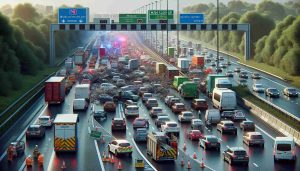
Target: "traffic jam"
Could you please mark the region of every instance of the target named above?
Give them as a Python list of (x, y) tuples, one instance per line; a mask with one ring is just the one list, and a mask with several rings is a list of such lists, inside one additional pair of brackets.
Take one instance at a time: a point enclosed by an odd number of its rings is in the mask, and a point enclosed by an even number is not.
[[(232, 89), (234, 85), (228, 77), (229, 71), (225, 75), (219, 74), (207, 66), (207, 59), (216, 58), (204, 48), (195, 45), (190, 59), (181, 57), (176, 60), (169, 60), (175, 53), (175, 47), (168, 47), (166, 51), (167, 55), (162, 57), (145, 45), (135, 34), (106, 32), (108, 33), (98, 33), (86, 47), (78, 47), (72, 56), (65, 60), (64, 67), (45, 82), (45, 101), (51, 114), (44, 114), (38, 117), (35, 123), (28, 127), (23, 140), (12, 142), (7, 149), (7, 160), (12, 164), (19, 158), (25, 161), (26, 168), (38, 168), (44, 165), (44, 169), (51, 170), (77, 170), (81, 159), (86, 161), (89, 156), (85, 155), (84, 159), (77, 157), (84, 153), (90, 154), (94, 161), (100, 161), (99, 170), (133, 170), (137, 169), (155, 170), (259, 170), (271, 167), (278, 170), (285, 168), (292, 171), (297, 166), (289, 161), (297, 163), (299, 150), (292, 138), (284, 137), (253, 116), (246, 110), (237, 105), (238, 98)], [(49, 140), (46, 147), (37, 144), (40, 139), (45, 139), (45, 135)], [(54, 155), (48, 155), (46, 151), (54, 151)], [(186, 49), (180, 53), (187, 53)], [(57, 109), (62, 106), (62, 111)]]

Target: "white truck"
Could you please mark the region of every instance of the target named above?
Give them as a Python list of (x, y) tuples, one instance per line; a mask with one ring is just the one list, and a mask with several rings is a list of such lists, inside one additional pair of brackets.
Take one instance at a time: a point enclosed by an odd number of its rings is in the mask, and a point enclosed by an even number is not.
[(88, 84), (79, 84), (75, 86), (75, 99), (79, 99), (82, 98), (87, 100), (88, 102), (90, 98), (90, 85)]
[(214, 88), (212, 97), (213, 105), (213, 106), (217, 108), (221, 111), (228, 110), (235, 110), (237, 105), (236, 97), (236, 93), (233, 91), (229, 89), (225, 88)]
[(177, 66), (179, 67), (182, 72), (185, 72), (189, 70), (189, 68), (190, 60), (186, 58), (178, 58), (178, 62)]
[(76, 152), (78, 148), (78, 139), (77, 130), (78, 114), (57, 114), (57, 115), (54, 121), (54, 151), (57, 152)]
[(215, 81), (215, 88), (226, 88), (231, 89), (232, 87), (232, 82), (227, 78), (216, 78)]
[(74, 99), (73, 102), (73, 111), (76, 110), (86, 110), (88, 107), (88, 101), (87, 103), (86, 99), (82, 98), (78, 99)]

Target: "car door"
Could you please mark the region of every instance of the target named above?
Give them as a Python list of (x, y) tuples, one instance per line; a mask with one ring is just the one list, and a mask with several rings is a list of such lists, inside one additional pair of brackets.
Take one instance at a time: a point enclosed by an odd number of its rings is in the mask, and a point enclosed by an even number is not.
[(115, 146), (116, 142), (114, 141), (113, 140), (110, 144), (110, 150), (111, 152), (115, 152)]

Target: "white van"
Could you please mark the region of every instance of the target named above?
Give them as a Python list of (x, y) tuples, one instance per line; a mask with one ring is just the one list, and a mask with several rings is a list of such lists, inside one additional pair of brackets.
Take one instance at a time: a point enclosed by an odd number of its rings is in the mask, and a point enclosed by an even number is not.
[(209, 122), (211, 124), (216, 124), (220, 122), (221, 118), (220, 111), (216, 109), (208, 109), (207, 111), (206, 109), (205, 118), (205, 122), (207, 123)]
[(276, 161), (280, 159), (283, 160), (296, 160), (296, 149), (295, 144), (292, 137), (277, 137), (275, 138), (274, 147), (274, 161)]
[(215, 81), (215, 88), (226, 88), (231, 89), (232, 87), (232, 82), (227, 78), (216, 78)]
[(90, 85), (88, 84), (79, 84), (75, 86), (75, 99), (79, 99), (81, 98), (86, 99), (90, 99)]
[(81, 98), (79, 99), (74, 99), (73, 102), (73, 110), (86, 110), (88, 108), (88, 104), (86, 100), (87, 99)]
[(235, 110), (237, 105), (236, 97), (236, 93), (233, 91), (229, 89), (225, 88), (214, 88), (212, 97), (213, 105), (213, 106), (217, 108), (221, 111), (228, 110)]
[(129, 105), (131, 106), (127, 106), (125, 110), (125, 114), (126, 118), (128, 116), (134, 116), (138, 117), (139, 115), (139, 107), (135, 105)]

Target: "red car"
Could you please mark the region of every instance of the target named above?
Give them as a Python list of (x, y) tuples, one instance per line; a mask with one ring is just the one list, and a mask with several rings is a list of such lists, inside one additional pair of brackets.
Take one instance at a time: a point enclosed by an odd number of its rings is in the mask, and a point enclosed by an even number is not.
[(133, 122), (133, 128), (148, 128), (149, 124), (148, 120), (144, 118), (135, 118), (135, 120)]
[(193, 140), (199, 140), (199, 139), (204, 137), (200, 130), (190, 130), (187, 136), (188, 136), (188, 139)]

